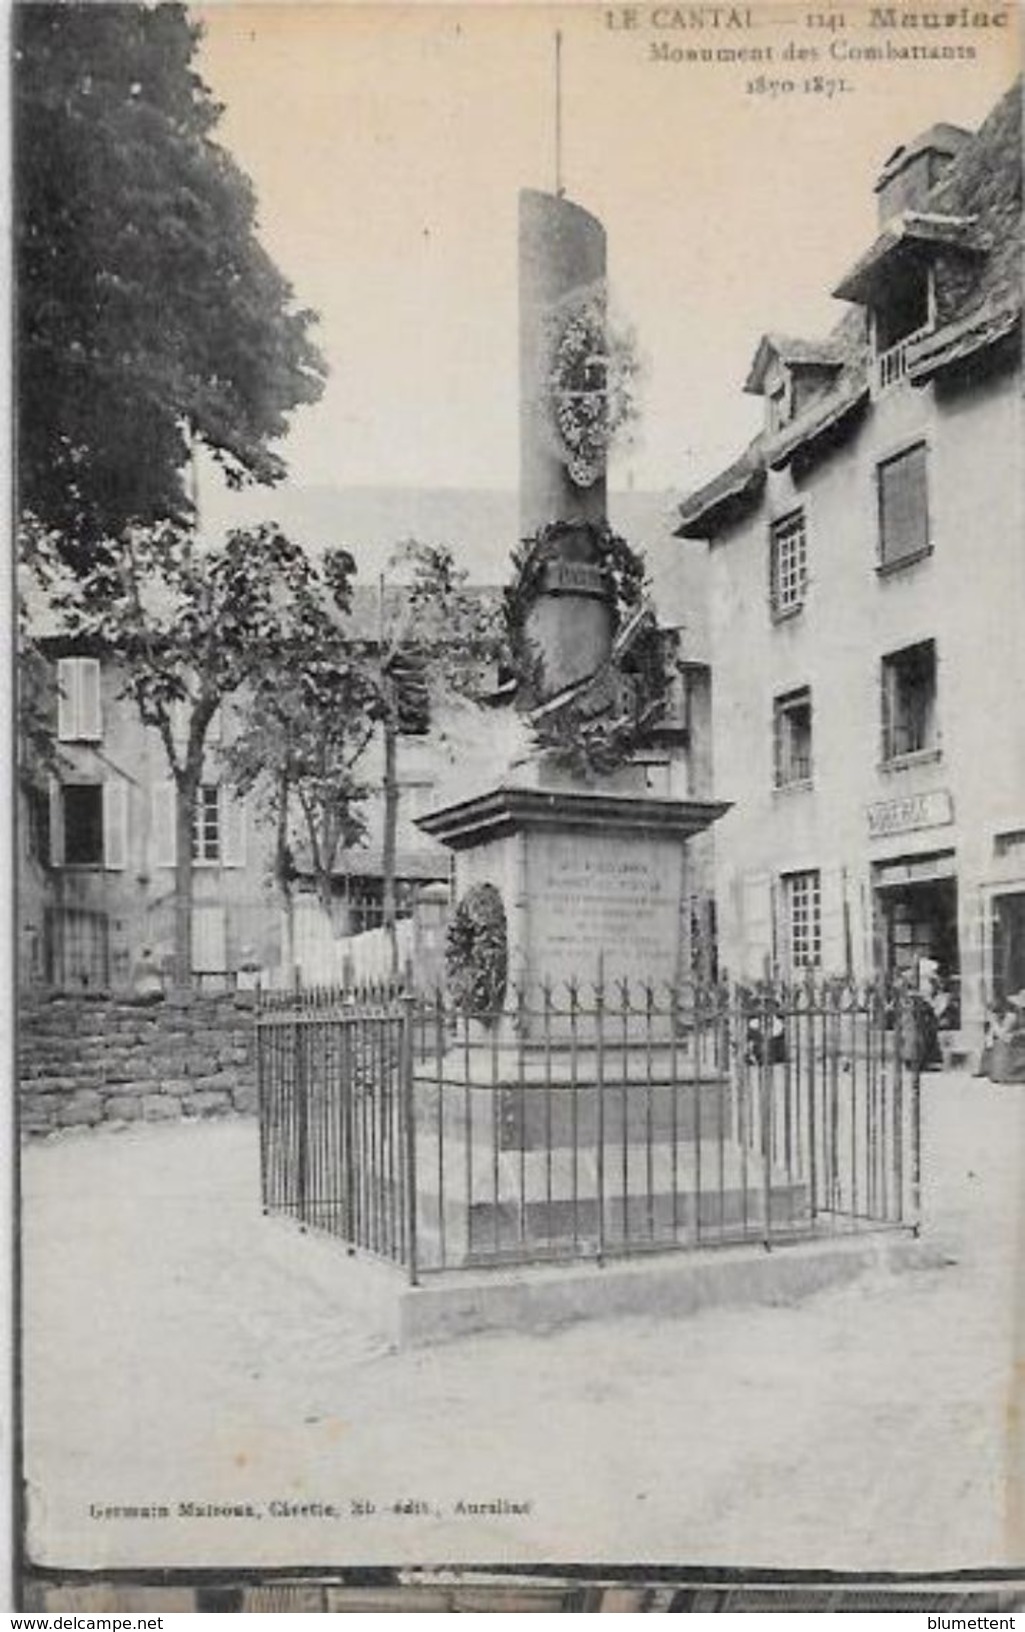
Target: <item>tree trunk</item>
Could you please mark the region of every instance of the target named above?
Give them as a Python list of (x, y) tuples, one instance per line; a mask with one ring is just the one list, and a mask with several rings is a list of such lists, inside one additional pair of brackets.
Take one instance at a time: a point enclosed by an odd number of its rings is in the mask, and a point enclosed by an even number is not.
[(176, 782), (176, 833), (174, 923), (174, 976), (176, 985), (187, 986), (192, 985), (192, 919), (194, 866), (193, 849), (193, 821), (198, 792), (198, 777), (187, 773)]
[(286, 774), (279, 777), (276, 844), (276, 869), (283, 907), (282, 967), (288, 971), (290, 981), (295, 965), (295, 915), (288, 841), (288, 821), (289, 783)]
[(384, 744), (385, 754), (384, 779), (383, 889), (383, 923), (389, 947), (392, 973), (396, 973), (398, 968), (398, 952), (396, 928), (396, 847), (399, 792), (396, 771), (397, 728), (396, 701), (393, 687), (384, 724)]

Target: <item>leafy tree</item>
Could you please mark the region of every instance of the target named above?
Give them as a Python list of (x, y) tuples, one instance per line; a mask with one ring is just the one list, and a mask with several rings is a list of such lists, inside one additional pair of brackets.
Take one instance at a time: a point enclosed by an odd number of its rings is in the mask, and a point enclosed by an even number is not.
[(377, 731), (381, 732), (383, 752), (384, 856), (384, 920), (395, 957), (396, 841), (398, 810), (397, 750), (399, 737), (427, 733), (432, 713), (448, 699), (477, 696), (503, 643), (498, 607), (467, 587), (465, 574), (455, 568), (450, 550), (409, 541), (395, 551), (389, 566), (402, 582), (381, 587), (376, 627), (360, 627), (344, 616), (350, 604), (351, 556), (340, 550), (326, 553), (318, 567), (323, 595), (331, 610), (305, 644), (305, 662), (299, 671), (287, 646), (269, 655), (261, 675), (246, 692), (245, 723), (227, 758), (231, 776), (242, 789), (257, 790), (276, 832), (275, 872), (290, 922), (294, 871), (290, 840), (295, 815), (307, 840), (318, 897), (326, 914), (334, 914), (333, 881), (341, 851), (358, 842), (365, 832), (364, 803), (376, 789), (366, 781), (363, 757)]
[(451, 549), (410, 539), (399, 546), (391, 558), (391, 569), (407, 579), (406, 592), (398, 597), (393, 615), (382, 620), (379, 667), (384, 763), (383, 920), (391, 945), (393, 965), (397, 966), (396, 913), (396, 846), (399, 800), (397, 773), (397, 745), (400, 735), (426, 730), (432, 712), (457, 698), (475, 700), (486, 686), (489, 674), (506, 652), (503, 624), (498, 605), (469, 586), (467, 572), (456, 567)]
[(256, 239), (256, 203), (251, 183), (212, 135), (222, 112), (194, 68), (200, 31), (179, 4), (30, 4), (15, 6), (13, 104), (15, 155), (14, 265), (17, 283), (18, 507), (61, 535), (61, 549), (77, 568), (87, 571), (91, 553), (135, 525), (187, 521), (193, 512), (185, 476), (194, 442), (207, 446), (231, 483), (278, 481), (285, 467), (270, 445), (286, 431), (288, 412), (321, 396), (326, 365), (308, 337), (314, 314), (294, 307), (291, 288)]
[(289, 929), (283, 962), (294, 963), (294, 937), (291, 930), (294, 869), (291, 847), (291, 814), (296, 808), (307, 840), (320, 905), (328, 917), (334, 913), (333, 880), (340, 852), (359, 842), (366, 830), (363, 805), (371, 790), (358, 774), (358, 764), (374, 732), (380, 699), (375, 680), (346, 634), (328, 616), (321, 624), (319, 651), (310, 652), (301, 672), (296, 672), (285, 653), (267, 669), (250, 693), (245, 725), (226, 755), (232, 779), (241, 792), (258, 791), (276, 829), (275, 876), (282, 894)]
[(169, 525), (126, 532), (123, 551), (114, 559), (97, 559), (75, 588), (58, 599), (69, 632), (96, 642), (116, 660), (143, 722), (159, 733), (176, 790), (175, 973), (182, 984), (190, 979), (193, 878), (193, 828), (210, 724), (221, 703), (248, 687), (259, 688), (268, 672), (280, 672), (282, 662), (299, 675), (322, 651), (325, 622), (347, 606), (351, 558), (339, 552), (326, 575), (317, 572), (302, 550), (271, 524), (234, 532), (217, 548), (201, 548), (189, 531)]
[(36, 795), (59, 768), (59, 752), (55, 737), (54, 699), (56, 679), (54, 666), (41, 644), (32, 599), (42, 600), (52, 591), (58, 566), (51, 538), (39, 527), (28, 523), (18, 528), (16, 709), (17, 765), (19, 787), (29, 796)]

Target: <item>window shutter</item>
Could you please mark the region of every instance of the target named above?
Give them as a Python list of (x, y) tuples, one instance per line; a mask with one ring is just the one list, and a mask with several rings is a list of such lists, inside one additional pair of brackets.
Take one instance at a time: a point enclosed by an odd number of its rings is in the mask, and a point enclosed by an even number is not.
[(885, 763), (893, 756), (892, 685), (892, 676), (890, 667), (883, 659), (880, 663), (878, 676), (880, 705), (880, 760)]
[(62, 741), (100, 741), (102, 736), (101, 681), (101, 666), (98, 659), (74, 657), (59, 659), (57, 668), (58, 684), (58, 738)]
[(742, 885), (743, 917), (745, 952), (743, 974), (750, 978), (761, 978), (767, 960), (772, 961), (772, 880), (768, 873), (745, 876)]
[(193, 973), (223, 973), (227, 968), (226, 945), (226, 910), (223, 905), (193, 905), (192, 918), (192, 951), (191, 962)]
[(245, 866), (246, 809), (244, 800), (236, 795), (230, 787), (221, 785), (220, 796), (221, 850), (222, 865), (231, 868), (239, 868)]
[(847, 917), (845, 909), (846, 870), (839, 866), (822, 868), (820, 878), (821, 900), (821, 962), (823, 970), (830, 975), (840, 975), (847, 972)]
[(50, 852), (50, 862), (52, 866), (61, 867), (64, 863), (64, 832), (62, 787), (56, 778), (50, 778), (48, 792), (49, 802)]
[(872, 888), (868, 909), (870, 916), (873, 967), (871, 973), (877, 977), (884, 977), (892, 974), (886, 916), (880, 892)]
[(928, 521), (926, 475), (926, 447), (921, 444), (880, 465), (878, 470), (881, 559), (884, 564), (895, 562), (924, 550), (928, 545)]
[(104, 867), (109, 870), (124, 870), (127, 864), (127, 824), (128, 814), (127, 787), (124, 781), (119, 779), (103, 783), (103, 851)]
[(790, 931), (788, 893), (783, 879), (773, 878), (770, 882), (770, 895), (772, 911), (772, 952), (774, 971), (781, 971), (787, 978), (792, 978), (792, 951)]
[(101, 666), (97, 658), (80, 658), (78, 662), (78, 735), (80, 739), (93, 742), (102, 741)]
[(154, 865), (158, 867), (174, 867), (176, 863), (176, 788), (174, 782), (169, 779), (155, 785), (152, 791), (152, 836)]
[(61, 742), (74, 740), (77, 715), (77, 667), (74, 659), (58, 659), (57, 670), (58, 694), (58, 738)]

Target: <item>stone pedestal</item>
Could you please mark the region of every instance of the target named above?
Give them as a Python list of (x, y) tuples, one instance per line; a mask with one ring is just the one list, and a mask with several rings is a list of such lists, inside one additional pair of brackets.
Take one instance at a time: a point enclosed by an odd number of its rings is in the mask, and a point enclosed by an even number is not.
[(528, 1007), (536, 1007), (544, 985), (559, 989), (557, 1007), (564, 1007), (567, 983), (575, 980), (583, 988), (601, 980), (608, 989), (625, 980), (639, 997), (646, 983), (663, 990), (686, 977), (686, 941), (680, 912), (687, 893), (685, 840), (725, 812), (725, 804), (592, 790), (508, 785), (419, 819), (422, 828), (456, 851), (456, 899), (475, 883), (489, 882), (498, 889), (506, 909), (510, 982), (528, 994)]
[(804, 1186), (765, 1178), (765, 1162), (732, 1098), (729, 1039), (713, 1024), (699, 1030), (675, 1009), (670, 995), (689, 979), (686, 838), (708, 826), (726, 807), (713, 802), (661, 798), (618, 790), (509, 784), (421, 818), (420, 826), (456, 851), (456, 899), (476, 884), (490, 883), (502, 896), (506, 914), (510, 985), (502, 1015), (487, 1022), (464, 1019), (417, 1068), (418, 1172), (422, 1177), (419, 1217), (426, 1263), (466, 1264), (498, 1258), (612, 1252), (698, 1240), (706, 1229), (722, 1240), (757, 1230), (768, 1209), (773, 1227), (802, 1219), (808, 1205)]

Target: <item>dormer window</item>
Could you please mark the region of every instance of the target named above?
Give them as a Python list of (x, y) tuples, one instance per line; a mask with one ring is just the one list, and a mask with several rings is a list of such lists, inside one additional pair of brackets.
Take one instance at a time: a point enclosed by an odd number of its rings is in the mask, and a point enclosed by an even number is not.
[(883, 226), (878, 237), (833, 290), (835, 296), (867, 308), (872, 324), (875, 395), (905, 380), (911, 348), (936, 326), (936, 268), (951, 269), (961, 280), (988, 251), (989, 241), (974, 216), (953, 215), (928, 208), (929, 200), (922, 178), (934, 177), (930, 147), (917, 144), (896, 154), (887, 166)]
[(765, 404), (765, 429), (770, 436), (781, 431), (815, 400), (832, 388), (843, 364), (843, 352), (835, 340), (809, 341), (768, 333), (761, 340), (744, 386), (745, 392), (763, 397)]
[(931, 324), (931, 268), (920, 264), (906, 267), (890, 288), (886, 289), (872, 309), (872, 322), (877, 357), (914, 335), (923, 331)]
[(784, 378), (767, 394), (767, 428), (770, 434), (783, 428), (790, 416), (788, 402), (789, 396), (788, 381)]
[(889, 286), (884, 287), (871, 309), (871, 325), (876, 392), (884, 391), (903, 380), (907, 371), (907, 353), (912, 344), (930, 331), (934, 321), (933, 270), (931, 266), (919, 262), (905, 265)]

